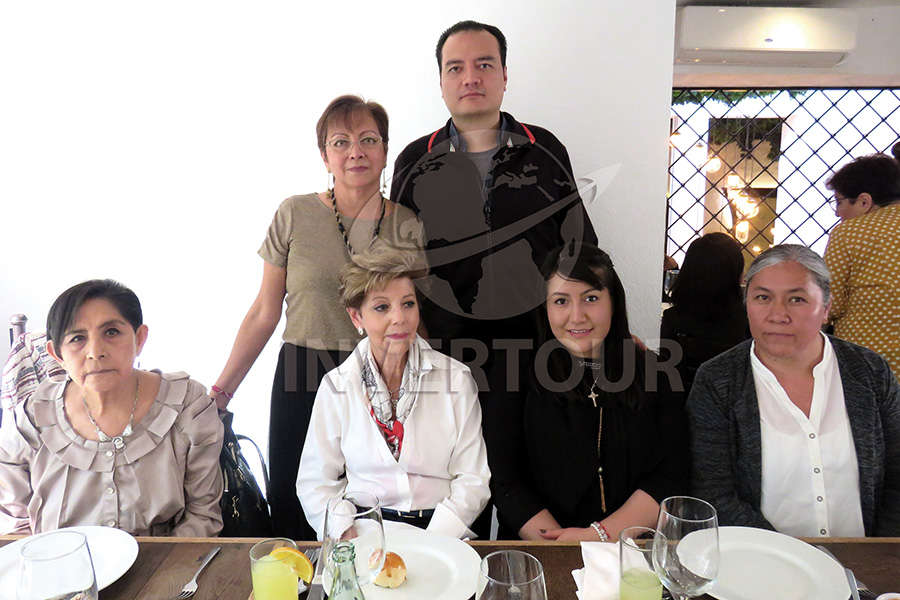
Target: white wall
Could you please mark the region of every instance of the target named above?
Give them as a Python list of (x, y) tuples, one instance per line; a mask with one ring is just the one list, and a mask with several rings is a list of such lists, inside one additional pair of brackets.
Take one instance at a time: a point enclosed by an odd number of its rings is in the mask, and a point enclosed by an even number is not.
[[(609, 249), (627, 287), (634, 330), (646, 339), (657, 336), (665, 205), (669, 89), (672, 76), (674, 1), (638, 0), (628, 3), (571, 0), (557, 3), (468, 0), (440, 4), (417, 1), (316, 3), (159, 0), (152, 3), (59, 0), (1, 4), (0, 18), (0, 317), (23, 311), (40, 330), (51, 302), (65, 287), (91, 277), (115, 277), (133, 288), (141, 298), (151, 334), (140, 363), (145, 368), (185, 370), (208, 386), (222, 368), (240, 321), (257, 291), (263, 263), (255, 253), (278, 203), (287, 195), (324, 189), (327, 180), (315, 146), (314, 124), (326, 102), (340, 93), (357, 92), (384, 103), (392, 119), (389, 165), (407, 142), (440, 126), (448, 116), (440, 97), (433, 48), (440, 31), (460, 19), (471, 18), (499, 25), (509, 39), (509, 90), (503, 107), (522, 120), (550, 128), (567, 144), (578, 176), (603, 170), (610, 183), (589, 207), (603, 248)], [(279, 342), (278, 331), (247, 378), (234, 403), (238, 429), (265, 443), (269, 395)], [(3, 334), (0, 357), (9, 349)]]

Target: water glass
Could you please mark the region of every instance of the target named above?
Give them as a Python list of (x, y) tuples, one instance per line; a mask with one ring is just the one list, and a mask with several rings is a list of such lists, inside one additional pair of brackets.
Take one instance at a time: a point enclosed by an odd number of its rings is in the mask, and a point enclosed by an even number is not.
[(676, 600), (680, 600), (701, 595), (711, 588), (718, 574), (719, 558), (719, 544), (717, 514), (713, 506), (700, 499), (684, 496), (666, 498), (661, 504), (653, 547), (653, 562), (656, 573)]
[(636, 526), (623, 529), (620, 533), (618, 543), (620, 573), (619, 600), (661, 600), (662, 594), (662, 585), (654, 570), (652, 558), (653, 542), (656, 533), (655, 529), (645, 527)]
[(285, 538), (269, 538), (261, 541), (252, 546), (249, 553), (251, 566), (251, 575), (254, 600), (295, 600), (298, 592), (298, 575), (292, 570), (290, 565), (270, 555), (273, 550), (283, 547), (289, 547), (296, 550), (297, 546), (292, 540)]
[(35, 536), (23, 545), (20, 552), (19, 575), (17, 589), (17, 600), (98, 600), (98, 591), (91, 557), (86, 537), (81, 533), (69, 530), (61, 530)]
[(321, 571), (323, 587), (327, 590), (331, 589), (334, 567), (331, 555), (336, 542), (348, 541), (353, 544), (356, 556), (355, 566), (359, 584), (363, 586), (373, 581), (383, 567), (385, 556), (384, 530), (379, 499), (375, 495), (365, 492), (346, 492), (328, 501), (326, 512), (322, 550), (319, 562), (323, 567)]
[(547, 600), (547, 596), (543, 568), (539, 560), (527, 553), (515, 550), (500, 550), (487, 555), (481, 561), (477, 591), (475, 596), (476, 600)]

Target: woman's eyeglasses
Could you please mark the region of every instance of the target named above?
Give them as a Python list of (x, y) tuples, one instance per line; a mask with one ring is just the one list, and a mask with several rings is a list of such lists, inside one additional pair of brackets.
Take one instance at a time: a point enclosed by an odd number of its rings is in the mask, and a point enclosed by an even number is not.
[[(336, 136), (327, 141), (326, 145), (333, 150), (337, 152), (347, 152), (351, 149), (354, 142), (351, 138), (342, 136)], [(360, 149), (364, 151), (375, 150), (382, 142), (382, 137), (375, 135), (365, 135), (356, 142)]]

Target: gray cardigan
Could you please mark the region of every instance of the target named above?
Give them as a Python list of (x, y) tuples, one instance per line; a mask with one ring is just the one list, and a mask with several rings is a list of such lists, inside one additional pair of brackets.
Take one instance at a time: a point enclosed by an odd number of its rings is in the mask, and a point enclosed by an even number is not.
[[(712, 503), (717, 508), (720, 525), (736, 525), (775, 529), (760, 512), (761, 492), (761, 441), (760, 418), (750, 358), (751, 339), (703, 364), (697, 373), (687, 404), (691, 432), (693, 494)], [(866, 536), (900, 536), (900, 386), (883, 358), (870, 350), (829, 336), (837, 360), (858, 463), (861, 507)]]

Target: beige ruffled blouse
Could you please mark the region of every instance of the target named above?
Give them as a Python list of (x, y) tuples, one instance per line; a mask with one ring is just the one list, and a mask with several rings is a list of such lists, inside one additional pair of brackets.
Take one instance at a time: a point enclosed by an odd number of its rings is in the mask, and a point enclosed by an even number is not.
[(63, 396), (67, 379), (44, 380), (31, 398), (6, 415), (0, 428), (0, 533), (37, 533), (73, 525), (102, 525), (120, 528), (135, 535), (208, 537), (216, 535), (222, 528), (219, 500), (224, 486), (218, 460), (223, 441), (223, 428), (215, 407), (200, 384), (179, 373), (162, 374), (161, 387), (148, 413), (136, 424), (122, 451), (116, 452), (112, 442), (89, 441), (75, 432), (66, 417)]

